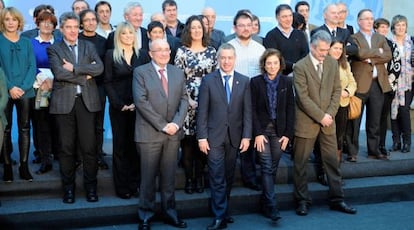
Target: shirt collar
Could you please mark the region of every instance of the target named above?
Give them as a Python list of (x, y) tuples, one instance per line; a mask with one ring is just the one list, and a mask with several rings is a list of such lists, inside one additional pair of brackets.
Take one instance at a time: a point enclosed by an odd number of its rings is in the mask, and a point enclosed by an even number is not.
[(54, 43), (54, 39), (53, 35), (51, 39), (47, 41), (48, 40), (43, 40), (39, 34), (37, 37), (34, 38), (40, 42), (38, 43), (49, 43), (53, 44)]
[(234, 75), (234, 70), (230, 73), (232, 74), (227, 74), (220, 69), (219, 72), (220, 70), (220, 76), (223, 78), (225, 76), (231, 75), (229, 76), (233, 77)]

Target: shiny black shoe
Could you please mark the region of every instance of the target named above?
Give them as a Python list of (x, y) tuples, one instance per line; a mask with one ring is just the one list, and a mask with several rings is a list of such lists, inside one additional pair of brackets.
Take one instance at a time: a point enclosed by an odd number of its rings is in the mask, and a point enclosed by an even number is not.
[(308, 213), (308, 205), (305, 203), (300, 203), (296, 209), (295, 211), (297, 215), (302, 216), (306, 216)]
[(177, 228), (187, 228), (187, 226), (186, 222), (181, 219), (177, 217), (172, 217), (168, 215), (167, 214), (164, 218), (164, 222), (167, 224)]
[(330, 209), (333, 210), (349, 214), (356, 214), (357, 212), (358, 211), (354, 208), (350, 206), (349, 206), (344, 202), (336, 202), (338, 203), (333, 203), (330, 205)]
[(275, 207), (266, 207), (263, 212), (264, 216), (270, 219), (275, 222), (276, 221), (277, 221), (281, 218), (279, 210)]
[(200, 178), (196, 178), (194, 184), (194, 192), (198, 193), (202, 193), (204, 192), (204, 188), (203, 177), (198, 177)]
[(410, 151), (410, 145), (408, 144), (403, 144), (401, 151), (403, 153), (409, 153)]
[(97, 202), (99, 200), (98, 196), (96, 192), (96, 190), (92, 189), (88, 191), (86, 195), (86, 198), (87, 202)]
[(392, 148), (391, 150), (394, 151), (400, 151), (401, 149), (401, 143), (393, 143)]
[(225, 220), (223, 219), (215, 219), (212, 224), (211, 223), (208, 227), (207, 225), (207, 230), (212, 230), (223, 229), (227, 228), (227, 224)]
[(75, 195), (73, 190), (69, 190), (65, 191), (63, 198), (63, 203), (71, 204), (75, 202)]
[(247, 182), (249, 183), (245, 183), (244, 186), (248, 188), (256, 191), (260, 191), (262, 190), (261, 186), (257, 183), (251, 182)]
[(53, 169), (53, 165), (51, 163), (47, 163), (43, 162), (42, 163), (40, 167), (35, 173), (39, 175), (46, 173), (52, 170)]
[(381, 153), (382, 154), (388, 156), (390, 155), (390, 151), (389, 151), (384, 147), (386, 146), (381, 146), (383, 145), (379, 146), (379, 150)]
[(227, 216), (223, 219), (225, 220), (227, 224), (231, 224), (234, 223), (234, 218), (231, 216)]
[(324, 186), (328, 186), (328, 185), (325, 174), (320, 174), (322, 175), (318, 175), (317, 178), (318, 183), (319, 183)]
[(141, 230), (150, 230), (151, 228), (150, 229), (150, 224), (148, 220), (144, 220), (146, 221), (141, 221), (139, 224), (138, 229)]

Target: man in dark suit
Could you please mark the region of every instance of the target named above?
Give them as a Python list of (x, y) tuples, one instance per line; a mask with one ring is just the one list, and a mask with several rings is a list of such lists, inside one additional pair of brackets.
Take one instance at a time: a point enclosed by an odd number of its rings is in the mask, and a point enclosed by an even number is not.
[(337, 145), (336, 140), (336, 130), (334, 118), (338, 110), (341, 91), (338, 66), (337, 61), (327, 56), (330, 46), (332, 40), (330, 34), (325, 31), (318, 31), (312, 35), (310, 47), (311, 52), (304, 58), (297, 62), (294, 68), (294, 86), (296, 94), (295, 140), (294, 147), (294, 196), (298, 205), (296, 212), (299, 215), (307, 215), (308, 211), (308, 207), (311, 203), (311, 199), (307, 185), (307, 178), (306, 165), (317, 138), (319, 140), (322, 160), (326, 172), (328, 176), (330, 207), (332, 209), (351, 214), (356, 214), (356, 209), (348, 206), (344, 201), (344, 196), (341, 183), (342, 179), (336, 152)]
[(331, 34), (332, 38), (332, 39), (336, 39), (341, 41), (345, 44), (346, 48), (346, 54), (349, 56), (354, 56), (358, 54), (358, 47), (351, 36), (351, 33), (346, 29), (345, 29), (338, 27), (339, 18), (339, 14), (338, 7), (335, 3), (331, 3), (326, 6), (323, 12), (325, 24), (311, 31), (311, 37), (316, 31), (323, 30)]
[(75, 154), (78, 146), (81, 152), (83, 159), (84, 185), (86, 192), (87, 201), (92, 202), (98, 201), (98, 197), (96, 192), (97, 186), (97, 160), (96, 147), (95, 124), (96, 112), (101, 111), (101, 105), (96, 84), (93, 77), (100, 75), (103, 71), (103, 64), (93, 44), (82, 40), (78, 40), (79, 26), (79, 17), (72, 12), (62, 13), (59, 23), (63, 36), (63, 41), (55, 43), (51, 46), (47, 50), (52, 71), (54, 75), (54, 79), (50, 105), (50, 113), (55, 115), (58, 135), (60, 146), (59, 156), (60, 168), (64, 192), (63, 203), (74, 203), (75, 199), (75, 177), (76, 173), (75, 160)]
[(219, 70), (215, 71), (204, 77), (200, 86), (198, 106), (197, 125), (197, 136), (200, 150), (207, 155), (208, 161), (209, 181), (211, 193), (211, 207), (215, 218), (212, 224), (206, 229), (218, 229), (225, 228), (228, 222), (232, 224), (233, 220), (228, 213), (228, 204), (233, 180), (237, 154), (245, 152), (248, 148), (252, 134), (252, 113), (249, 78), (234, 71), (235, 60), (236, 56), (235, 50), (232, 45), (225, 43), (219, 48), (218, 53)]
[(339, 21), (338, 19), (338, 27), (340, 28), (347, 29), (350, 33), (351, 35), (354, 34), (354, 29), (352, 25), (346, 24), (346, 19), (348, 15), (348, 10), (347, 5), (343, 2), (339, 2), (336, 4), (338, 8)]
[[(363, 100), (363, 104), (366, 109), (366, 128), (368, 156), (375, 159), (387, 160), (389, 158), (380, 151), (380, 121), (384, 99), (384, 93), (392, 91), (391, 86), (388, 80), (388, 73), (384, 64), (388, 62), (392, 57), (391, 50), (387, 42), (385, 37), (372, 31), (374, 20), (372, 12), (367, 10), (361, 10), (358, 14), (358, 23), (360, 30), (353, 37), (359, 48), (358, 55), (352, 59), (351, 68), (358, 86), (355, 94)], [(348, 161), (356, 162), (359, 149), (359, 143), (358, 139), (360, 130), (361, 117), (354, 120), (349, 120), (348, 125), (346, 138), (349, 154)]]
[[(124, 9), (124, 17), (125, 21), (130, 23), (134, 28), (135, 29), (138, 43), (138, 47), (141, 49), (149, 50), (148, 43), (147, 31), (146, 29), (142, 27), (143, 15), (143, 9), (140, 3), (136, 2), (131, 2), (127, 4), (127, 5)], [(108, 36), (106, 46), (107, 49), (113, 49), (114, 47), (114, 33), (116, 32), (112, 31)]]
[(139, 229), (150, 229), (149, 223), (155, 212), (156, 182), (157, 175), (160, 174), (161, 205), (164, 214), (165, 222), (173, 226), (181, 228), (187, 228), (186, 223), (178, 217), (175, 207), (175, 187), (176, 165), (177, 154), (181, 139), (183, 135), (182, 128), (188, 107), (188, 101), (185, 84), (185, 77), (183, 71), (172, 65), (168, 64), (170, 57), (170, 48), (166, 40), (158, 39), (151, 42), (150, 49), (150, 54), (152, 62), (138, 67), (134, 70), (133, 77), (133, 92), (134, 102), (137, 109), (135, 127), (135, 139), (141, 160), (141, 179), (139, 203), (139, 208), (138, 212), (140, 221)]

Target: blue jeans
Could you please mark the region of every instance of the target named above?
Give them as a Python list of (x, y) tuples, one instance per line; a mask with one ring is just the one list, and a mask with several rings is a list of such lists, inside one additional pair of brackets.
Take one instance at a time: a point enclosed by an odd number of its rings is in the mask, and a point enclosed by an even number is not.
[(273, 124), (270, 124), (266, 129), (265, 136), (268, 141), (264, 146), (265, 148), (263, 152), (256, 152), (259, 156), (261, 166), (262, 182), (263, 192), (262, 197), (263, 201), (263, 205), (267, 207), (277, 207), (276, 195), (274, 187), (275, 183), (274, 182), (277, 171), (278, 165), (283, 152), (282, 152), (280, 143), (279, 142), (280, 137), (277, 136)]

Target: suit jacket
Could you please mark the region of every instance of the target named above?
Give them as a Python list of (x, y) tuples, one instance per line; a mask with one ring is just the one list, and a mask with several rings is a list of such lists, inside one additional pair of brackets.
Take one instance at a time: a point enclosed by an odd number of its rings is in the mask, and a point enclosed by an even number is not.
[[(81, 85), (82, 98), (87, 109), (91, 112), (96, 112), (101, 110), (101, 105), (95, 80), (93, 78), (88, 80), (86, 79), (87, 75), (94, 77), (98, 76), (103, 72), (104, 68), (103, 63), (98, 54), (94, 45), (90, 42), (78, 39), (78, 62), (76, 63), (69, 47), (65, 43), (64, 41), (57, 42), (47, 48), (47, 52), (52, 71), (54, 75), (54, 79), (49, 110), (53, 114), (66, 114), (70, 112), (74, 106), (76, 93), (77, 93), (76, 86)], [(70, 72), (62, 67), (63, 63), (63, 59), (64, 59), (71, 63), (74, 63), (74, 71)]]
[(198, 109), (196, 121), (197, 127), (197, 139), (208, 139), (210, 147), (216, 147), (222, 144), (227, 134), (229, 134), (231, 143), (233, 147), (238, 148), (242, 138), (252, 138), (252, 119), (251, 92), (249, 82), (249, 78), (235, 71), (234, 72), (230, 103), (228, 105), (222, 78), (219, 69), (205, 76), (202, 80), (199, 91)]
[[(358, 47), (353, 39), (349, 30), (337, 27), (335, 40), (336, 39), (342, 41), (346, 46), (346, 54), (350, 56), (353, 56), (358, 54)], [(320, 30), (323, 30), (331, 34), (331, 32), (328, 27), (325, 24), (311, 31), (311, 36), (316, 32)]]
[[(147, 30), (145, 28), (141, 27), (140, 26), (141, 39), (141, 43), (142, 45), (141, 49), (149, 50), (149, 45), (148, 47), (149, 41), (147, 34)], [(112, 31), (108, 36), (107, 40), (106, 41), (106, 48), (107, 50), (112, 49), (114, 49), (114, 39), (115, 31)]]
[(177, 20), (177, 22), (176, 35), (174, 36), (171, 32), (171, 31), (168, 27), (168, 25), (165, 30), (167, 35), (170, 35), (175, 37), (180, 38), (183, 31), (185, 27), (185, 23), (184, 25), (181, 21)]
[[(180, 140), (183, 135), (182, 128), (188, 107), (188, 99), (185, 84), (185, 79), (184, 72), (180, 69), (170, 64), (167, 65), (166, 70), (168, 78), (168, 98), (162, 87), (161, 81), (152, 62), (135, 68), (133, 75), (133, 98), (137, 109), (135, 127), (135, 142), (160, 142), (167, 139), (174, 140)], [(177, 124), (180, 128), (178, 132), (173, 137), (166, 134), (161, 130), (170, 122)]]
[[(291, 139), (293, 138), (294, 122), (294, 108), (295, 108), (292, 82), (292, 78), (282, 75), (279, 78), (277, 90), (276, 115), (276, 134), (280, 137), (285, 136)], [(271, 122), (269, 103), (267, 93), (266, 82), (262, 74), (251, 79), (250, 86), (251, 86), (252, 106), (253, 130), (253, 136), (263, 135), (267, 125)]]
[[(391, 91), (391, 87), (388, 78), (388, 73), (385, 67), (384, 63), (387, 63), (392, 57), (391, 50), (388, 45), (385, 37), (377, 33), (373, 33), (371, 39), (371, 48), (363, 35), (360, 31), (353, 35), (352, 35), (355, 41), (359, 48), (358, 55), (352, 58), (351, 67), (355, 79), (357, 83), (357, 93), (367, 93), (371, 86), (373, 74), (373, 66), (375, 66), (377, 70), (378, 80), (380, 85), (383, 92), (384, 93)], [(367, 58), (371, 60), (371, 64), (366, 62)], [(383, 49), (382, 54), (379, 49), (379, 48)]]
[(323, 63), (323, 74), (321, 79), (319, 79), (317, 72), (312, 62), (309, 53), (306, 57), (297, 62), (294, 68), (294, 84), (296, 100), (295, 135), (304, 138), (315, 138), (321, 130), (325, 135), (333, 135), (336, 131), (335, 121), (330, 127), (322, 127), (320, 123), (326, 112), (335, 118), (339, 105), (339, 101), (341, 93), (341, 88), (337, 61), (332, 58), (327, 56)]

